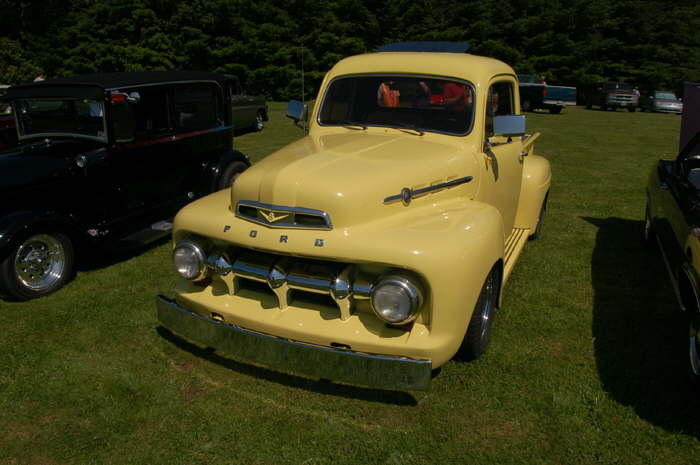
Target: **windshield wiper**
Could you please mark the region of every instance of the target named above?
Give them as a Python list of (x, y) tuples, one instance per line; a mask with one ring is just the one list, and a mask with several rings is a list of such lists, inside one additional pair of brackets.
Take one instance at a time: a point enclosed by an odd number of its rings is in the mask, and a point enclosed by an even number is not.
[(340, 121), (337, 123), (348, 129), (357, 130), (366, 130), (367, 126), (364, 124), (358, 122), (343, 120), (345, 121)]
[(409, 123), (395, 123), (386, 126), (389, 127), (394, 128), (407, 133), (416, 135), (421, 136), (424, 134), (424, 131), (413, 124)]

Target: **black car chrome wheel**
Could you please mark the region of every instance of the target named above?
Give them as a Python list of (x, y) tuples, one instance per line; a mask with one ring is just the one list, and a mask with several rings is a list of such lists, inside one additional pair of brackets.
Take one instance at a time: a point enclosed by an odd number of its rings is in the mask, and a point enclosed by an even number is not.
[(500, 284), (500, 270), (495, 266), (488, 275), (483, 285), (480, 293), (465, 336), (458, 353), (458, 358), (469, 360), (478, 359), (486, 350), (489, 344), (496, 307), (498, 303), (498, 296)]
[(12, 251), (0, 264), (0, 283), (5, 291), (19, 300), (27, 300), (47, 295), (57, 290), (65, 284), (72, 276), (74, 258), (72, 244), (66, 236), (60, 233), (41, 233), (26, 237), (16, 245)]
[(649, 205), (646, 206), (645, 212), (645, 216), (642, 229), (642, 243), (644, 247), (652, 247), (655, 241), (652, 221), (651, 216), (649, 209)]
[(691, 335), (689, 338), (689, 369), (691, 380), (695, 385), (700, 385), (700, 351), (699, 347), (698, 334), (693, 331), (691, 325)]

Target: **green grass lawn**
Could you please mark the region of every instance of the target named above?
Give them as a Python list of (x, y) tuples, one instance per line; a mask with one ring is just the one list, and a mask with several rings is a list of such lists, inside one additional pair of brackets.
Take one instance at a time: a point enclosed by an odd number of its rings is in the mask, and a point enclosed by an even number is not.
[[(247, 365), (174, 339), (157, 327), (153, 299), (157, 293), (170, 295), (175, 279), (167, 243), (108, 266), (80, 271), (74, 281), (56, 295), (26, 303), (0, 303), (0, 464), (391, 464), (679, 464), (700, 463), (700, 401), (688, 388), (684, 371), (686, 330), (658, 253), (641, 250), (639, 236), (648, 174), (657, 159), (677, 153), (680, 118), (673, 115), (600, 111), (572, 108), (559, 115), (527, 114), (529, 130), (543, 132), (535, 150), (551, 161), (554, 178), (542, 238), (527, 245), (505, 291), (504, 303), (496, 319), (490, 351), (476, 363), (446, 363), (428, 393), (390, 392), (319, 382)], [(263, 132), (237, 137), (236, 147), (257, 160), (303, 134), (284, 117), (284, 104), (271, 105), (271, 120)]]

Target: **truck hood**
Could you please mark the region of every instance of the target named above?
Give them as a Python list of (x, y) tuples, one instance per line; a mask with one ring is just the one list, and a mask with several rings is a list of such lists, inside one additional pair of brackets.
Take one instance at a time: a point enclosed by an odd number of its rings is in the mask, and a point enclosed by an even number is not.
[[(241, 201), (254, 201), (275, 206), (298, 207), (324, 211), (328, 214), (334, 227), (344, 227), (369, 221), (399, 212), (405, 206), (399, 201), (384, 203), (385, 198), (399, 194), (403, 188), (416, 189), (467, 176), (476, 176), (475, 157), (465, 157), (463, 147), (427, 140), (422, 136), (402, 134), (376, 134), (345, 129), (349, 134), (334, 134), (317, 137), (307, 136), (271, 155), (242, 174), (234, 184), (231, 195), (233, 208)], [(411, 206), (427, 202), (426, 197), (434, 199), (457, 195), (473, 195), (476, 189), (476, 181), (447, 189), (443, 189), (412, 201)]]

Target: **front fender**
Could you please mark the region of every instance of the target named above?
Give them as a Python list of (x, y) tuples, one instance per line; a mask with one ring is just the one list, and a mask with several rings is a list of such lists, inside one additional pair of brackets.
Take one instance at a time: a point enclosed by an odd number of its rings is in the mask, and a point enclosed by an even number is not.
[(224, 152), (218, 157), (208, 163), (203, 171), (201, 184), (203, 192), (210, 193), (216, 191), (221, 177), (226, 167), (231, 163), (235, 161), (240, 161), (244, 163), (248, 166), (252, 166), (249, 157), (241, 152), (231, 149)]
[(551, 169), (549, 161), (543, 157), (532, 154), (525, 158), (518, 210), (515, 222), (515, 227), (518, 228), (528, 229), (532, 232), (536, 228), (540, 212), (544, 202), (546, 201), (551, 182)]
[(84, 235), (78, 226), (71, 219), (52, 211), (32, 210), (34, 211), (22, 211), (14, 212), (0, 217), (0, 256), (4, 256), (17, 238), (34, 230), (38, 230), (57, 229), (68, 235), (74, 241)]

